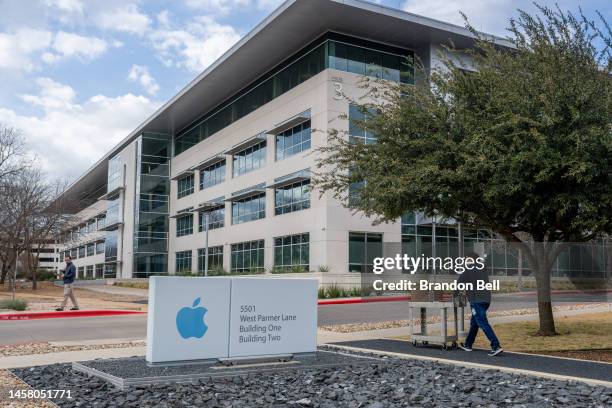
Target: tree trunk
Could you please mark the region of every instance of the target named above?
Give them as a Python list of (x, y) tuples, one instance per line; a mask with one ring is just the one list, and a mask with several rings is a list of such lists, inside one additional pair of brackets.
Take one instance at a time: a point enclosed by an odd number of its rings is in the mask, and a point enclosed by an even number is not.
[(2, 268), (0, 279), (0, 285), (3, 285), (5, 282), (8, 271), (9, 270), (7, 266), (3, 263)]
[(538, 303), (539, 323), (539, 329), (537, 334), (541, 336), (553, 336), (558, 334), (556, 331), (552, 309), (551, 294), (551, 271), (547, 262), (542, 262), (536, 270), (536, 268), (532, 269), (536, 279)]

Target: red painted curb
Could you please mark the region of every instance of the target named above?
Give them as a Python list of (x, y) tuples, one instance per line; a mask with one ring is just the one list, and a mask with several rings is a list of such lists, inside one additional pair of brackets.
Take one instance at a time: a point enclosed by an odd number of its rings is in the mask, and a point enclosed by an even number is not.
[(382, 302), (405, 301), (410, 300), (410, 296), (384, 296), (386, 297), (358, 298), (349, 298), (327, 299), (318, 301), (318, 305), (328, 305), (347, 304), (370, 303)]
[(15, 313), (0, 314), (0, 321), (7, 320), (33, 320), (37, 319), (60, 318), (96, 317), (101, 316), (113, 316), (126, 315), (145, 314), (147, 313), (142, 311), (120, 310), (80, 310), (76, 311), (63, 311), (37, 312)]

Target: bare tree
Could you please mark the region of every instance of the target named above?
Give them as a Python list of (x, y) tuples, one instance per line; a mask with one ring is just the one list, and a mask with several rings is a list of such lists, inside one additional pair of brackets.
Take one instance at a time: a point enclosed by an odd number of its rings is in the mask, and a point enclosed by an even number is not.
[(25, 152), (23, 136), (20, 130), (0, 122), (0, 184), (8, 177), (17, 174), (25, 167), (27, 167), (27, 163), (19, 159), (23, 159)]

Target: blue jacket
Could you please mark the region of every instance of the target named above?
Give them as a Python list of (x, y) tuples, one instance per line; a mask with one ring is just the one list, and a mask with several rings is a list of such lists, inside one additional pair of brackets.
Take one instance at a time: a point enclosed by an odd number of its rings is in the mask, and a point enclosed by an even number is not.
[(73, 283), (76, 277), (76, 268), (72, 262), (70, 262), (67, 266), (65, 272), (64, 271), (63, 283), (65, 284), (69, 284)]

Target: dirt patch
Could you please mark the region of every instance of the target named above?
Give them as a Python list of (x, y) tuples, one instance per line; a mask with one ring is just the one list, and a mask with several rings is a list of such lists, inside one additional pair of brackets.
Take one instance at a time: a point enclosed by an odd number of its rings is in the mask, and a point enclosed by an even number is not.
[[(148, 308), (146, 304), (133, 303), (143, 299), (143, 297), (131, 295), (114, 294), (98, 292), (76, 287), (75, 290), (75, 295), (82, 309), (115, 309), (138, 310), (144, 311)], [(34, 290), (30, 287), (22, 288), (18, 288), (16, 292), (16, 297), (28, 301), (28, 311), (45, 311), (54, 310), (61, 302), (63, 298), (63, 287), (59, 286), (55, 286), (52, 282), (38, 282), (38, 289)], [(5, 288), (0, 287), (0, 300), (10, 298), (13, 294)]]
[(13, 345), (6, 345), (0, 346), (0, 357), (39, 354), (44, 354), (60, 352), (74, 351), (93, 350), (116, 348), (142, 347), (147, 344), (143, 341), (131, 341), (129, 342), (123, 342), (103, 344), (77, 345), (69, 346), (52, 344), (47, 342), (26, 343)]

